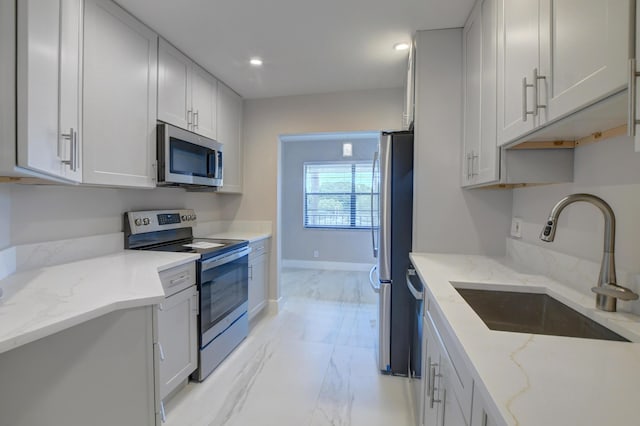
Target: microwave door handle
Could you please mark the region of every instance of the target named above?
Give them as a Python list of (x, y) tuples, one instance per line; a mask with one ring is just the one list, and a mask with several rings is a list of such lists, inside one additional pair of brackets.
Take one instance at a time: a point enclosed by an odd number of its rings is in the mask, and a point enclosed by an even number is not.
[[(207, 177), (212, 178), (214, 178), (216, 174), (216, 168), (217, 162), (215, 161), (216, 157), (216, 152), (215, 150), (211, 150), (207, 152), (206, 162), (207, 160)], [(214, 160), (212, 163), (212, 156)]]
[(219, 151), (215, 151), (216, 165), (216, 178), (219, 179), (223, 179), (223, 155), (222, 151), (217, 150)]

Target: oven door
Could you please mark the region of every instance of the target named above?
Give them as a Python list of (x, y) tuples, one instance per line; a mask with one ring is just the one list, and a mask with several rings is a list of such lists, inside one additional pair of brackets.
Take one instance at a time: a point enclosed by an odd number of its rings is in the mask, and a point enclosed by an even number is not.
[(200, 348), (204, 347), (225, 330), (238, 318), (247, 311), (248, 299), (248, 254), (251, 249), (245, 248), (211, 259), (199, 262), (200, 312)]

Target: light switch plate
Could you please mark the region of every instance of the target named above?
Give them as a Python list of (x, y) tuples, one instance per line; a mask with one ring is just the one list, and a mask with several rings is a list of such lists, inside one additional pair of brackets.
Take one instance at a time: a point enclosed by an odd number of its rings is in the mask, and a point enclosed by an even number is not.
[(521, 238), (522, 236), (522, 230), (521, 232), (522, 224), (522, 219), (518, 217), (513, 217), (512, 220), (510, 235), (515, 238)]

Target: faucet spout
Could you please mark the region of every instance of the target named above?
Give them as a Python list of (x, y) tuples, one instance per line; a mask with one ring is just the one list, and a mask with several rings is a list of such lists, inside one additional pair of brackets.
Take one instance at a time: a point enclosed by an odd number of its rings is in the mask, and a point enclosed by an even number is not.
[(577, 193), (579, 194), (572, 194), (560, 200), (552, 209), (540, 235), (540, 239), (547, 242), (553, 242), (555, 237), (558, 219), (564, 208), (573, 203), (578, 202), (587, 202), (595, 206), (603, 213), (605, 222), (603, 255), (599, 277), (597, 286), (603, 291), (597, 291), (596, 304), (597, 308), (605, 311), (616, 312), (616, 300), (623, 297), (616, 297), (614, 291), (605, 291), (602, 289), (610, 289), (610, 286), (617, 286), (614, 252), (615, 244), (615, 216), (613, 211), (607, 202), (600, 198), (591, 194)]

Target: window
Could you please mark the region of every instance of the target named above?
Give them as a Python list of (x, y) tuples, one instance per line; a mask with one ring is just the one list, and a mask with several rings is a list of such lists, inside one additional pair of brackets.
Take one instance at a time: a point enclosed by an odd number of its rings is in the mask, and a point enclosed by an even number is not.
[[(372, 227), (372, 213), (371, 209), (372, 195), (372, 162), (327, 162), (325, 163), (304, 163), (304, 227), (309, 228), (368, 229)], [(374, 224), (377, 225), (378, 205), (378, 195), (376, 191), (373, 195), (374, 209)]]

